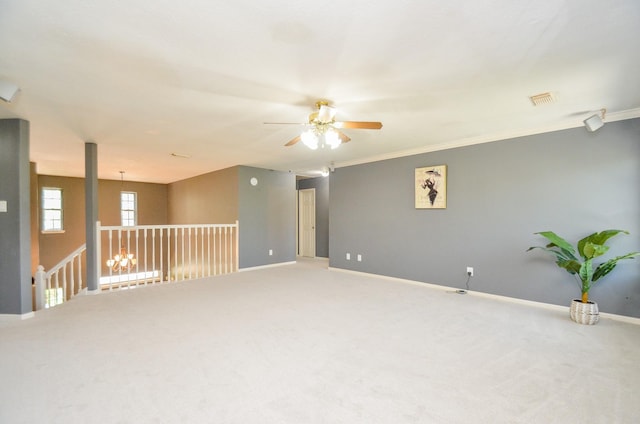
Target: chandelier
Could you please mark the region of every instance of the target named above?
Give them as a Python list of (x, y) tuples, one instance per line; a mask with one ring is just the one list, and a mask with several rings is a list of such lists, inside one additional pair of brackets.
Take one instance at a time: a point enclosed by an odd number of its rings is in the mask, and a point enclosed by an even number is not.
[(113, 258), (106, 261), (107, 266), (110, 267), (113, 272), (129, 272), (137, 263), (137, 261), (132, 253), (127, 253), (127, 251), (123, 246), (120, 250), (119, 254), (116, 254)]

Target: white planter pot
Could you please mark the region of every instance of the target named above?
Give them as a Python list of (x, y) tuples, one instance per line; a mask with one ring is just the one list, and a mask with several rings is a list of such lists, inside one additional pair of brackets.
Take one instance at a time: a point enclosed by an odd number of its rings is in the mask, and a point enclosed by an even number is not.
[(579, 299), (573, 299), (571, 303), (570, 310), (570, 315), (571, 319), (577, 323), (581, 324), (592, 325), (597, 323), (599, 319), (599, 312), (597, 303), (591, 301), (584, 303)]

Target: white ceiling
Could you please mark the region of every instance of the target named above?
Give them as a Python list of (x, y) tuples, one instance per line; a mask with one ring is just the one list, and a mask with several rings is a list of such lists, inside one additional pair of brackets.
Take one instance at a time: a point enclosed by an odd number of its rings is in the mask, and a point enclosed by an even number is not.
[[(121, 169), (128, 180), (166, 183), (236, 165), (254, 166), (311, 175), (333, 161), (337, 167), (384, 158), (579, 126), (590, 114), (607, 107), (607, 121), (640, 116), (640, 8), (639, 0), (496, 0), (418, 1), (402, 0), (298, 1), (126, 0), (0, 0), (0, 79), (17, 84), (21, 89), (11, 104), (0, 101), (0, 118), (21, 118), (30, 121), (31, 157), (41, 174), (84, 176), (84, 142), (98, 143), (99, 178), (119, 179)], [(353, 140), (335, 150), (310, 151), (304, 145), (282, 146), (304, 128), (293, 125), (263, 125), (267, 122), (305, 122), (317, 99), (330, 99), (338, 110), (337, 119), (383, 121), (383, 130), (344, 130)], [(551, 91), (556, 102), (534, 108), (528, 96)], [(190, 155), (187, 160), (170, 154)]]

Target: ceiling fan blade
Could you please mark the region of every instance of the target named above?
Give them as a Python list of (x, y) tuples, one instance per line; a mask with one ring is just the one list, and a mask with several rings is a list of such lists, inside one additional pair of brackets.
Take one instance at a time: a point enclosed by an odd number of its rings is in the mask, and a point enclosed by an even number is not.
[(287, 146), (291, 146), (297, 143), (301, 140), (301, 136), (299, 135), (294, 138), (284, 145)]
[(332, 125), (336, 128), (359, 129), (382, 129), (382, 122), (374, 122), (352, 121), (343, 121), (341, 122), (336, 122)]
[(338, 135), (341, 140), (342, 143), (346, 143), (350, 141), (351, 139), (351, 138), (347, 136), (347, 135), (340, 131), (337, 131)]
[(307, 125), (306, 123), (302, 123), (284, 122), (263, 122), (263, 124), (269, 125), (273, 124), (278, 125)]

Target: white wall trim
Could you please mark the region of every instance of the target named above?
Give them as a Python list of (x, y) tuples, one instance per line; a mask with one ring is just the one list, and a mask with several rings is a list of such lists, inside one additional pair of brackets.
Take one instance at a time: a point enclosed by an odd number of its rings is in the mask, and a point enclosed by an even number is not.
[(24, 320), (32, 318), (35, 316), (34, 312), (27, 312), (29, 313), (21, 314), (0, 314), (0, 322), (11, 322)]
[[(475, 296), (502, 301), (511, 303), (515, 303), (544, 309), (567, 312), (568, 317), (569, 306), (564, 306), (522, 299), (499, 295), (475, 291), (467, 291), (467, 295)], [(329, 267), (329, 271), (336, 271), (371, 277), (376, 277), (382, 279), (408, 284), (416, 285), (442, 291), (454, 291), (459, 289), (451, 287), (435, 284), (375, 274), (333, 267)], [(633, 317), (609, 313), (600, 312), (600, 317), (628, 323), (636, 325), (640, 325), (640, 318)]]
[(329, 259), (330, 258), (320, 256), (310, 257), (306, 257), (298, 255), (296, 258), (297, 258), (297, 261), (295, 262), (300, 261), (302, 262), (307, 261), (320, 261), (327, 262), (328, 265)]
[(252, 267), (244, 268), (240, 268), (239, 267), (238, 272), (252, 271), (256, 270), (269, 268), (282, 266), (287, 265), (295, 264), (297, 262), (295, 261), (291, 261), (287, 262), (283, 262), (265, 265)]

